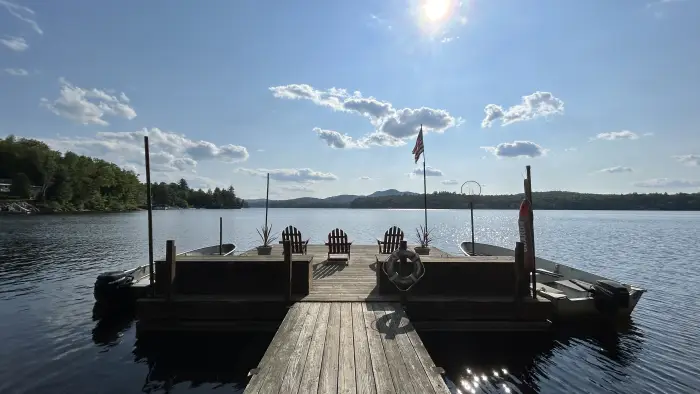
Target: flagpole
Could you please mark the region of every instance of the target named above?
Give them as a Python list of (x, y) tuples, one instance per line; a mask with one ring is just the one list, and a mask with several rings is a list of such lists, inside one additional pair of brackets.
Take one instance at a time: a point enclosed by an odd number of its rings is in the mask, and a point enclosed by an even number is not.
[[(424, 147), (425, 145), (423, 141), (423, 167), (424, 189), (424, 217), (425, 229), (426, 233), (428, 231), (427, 212), (427, 191), (426, 170), (425, 150)], [(421, 133), (422, 131), (422, 123), (421, 125)], [(423, 138), (424, 140), (424, 135)]]

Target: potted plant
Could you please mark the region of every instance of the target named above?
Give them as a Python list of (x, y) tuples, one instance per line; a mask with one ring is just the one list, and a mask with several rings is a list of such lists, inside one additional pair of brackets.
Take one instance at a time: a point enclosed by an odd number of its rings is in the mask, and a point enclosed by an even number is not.
[(263, 244), (257, 248), (258, 255), (270, 255), (272, 248), (271, 243), (278, 238), (276, 235), (272, 235), (271, 229), (272, 229), (271, 225), (265, 225), (258, 229), (257, 231), (261, 239)]
[(415, 252), (419, 255), (429, 255), (430, 251), (430, 246), (429, 246), (432, 241), (431, 235), (429, 230), (421, 225), (416, 230), (416, 236), (419, 246), (414, 248)]

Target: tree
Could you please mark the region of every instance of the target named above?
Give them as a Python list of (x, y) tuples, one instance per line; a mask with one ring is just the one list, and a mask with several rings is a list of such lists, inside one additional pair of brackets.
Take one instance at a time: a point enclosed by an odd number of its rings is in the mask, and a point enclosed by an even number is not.
[(27, 199), (31, 197), (31, 182), (27, 175), (23, 173), (17, 173), (12, 179), (12, 183), (10, 191), (11, 195), (15, 196), (20, 198)]

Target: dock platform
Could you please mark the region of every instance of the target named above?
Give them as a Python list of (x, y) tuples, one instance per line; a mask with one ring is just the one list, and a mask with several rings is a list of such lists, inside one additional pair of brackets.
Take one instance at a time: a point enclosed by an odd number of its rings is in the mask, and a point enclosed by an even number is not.
[(389, 255), (379, 254), (377, 245), (353, 245), (350, 261), (327, 259), (328, 247), (310, 244), (306, 254), (293, 254), (291, 264), (284, 264), (281, 245), (274, 245), (271, 256), (260, 256), (254, 248), (235, 256), (179, 256), (172, 262), (156, 261), (156, 296), (140, 298), (137, 302), (137, 331), (275, 331), (287, 313), (288, 307), (294, 303), (335, 302), (402, 303), (414, 327), (420, 330), (455, 331), (540, 331), (549, 328), (552, 303), (545, 298), (515, 297), (514, 257), (453, 256), (433, 246), (429, 256), (420, 256), (426, 268), (426, 276), (407, 294), (401, 294), (381, 270), (381, 263)]
[(245, 389), (244, 394), (361, 393), (385, 393), (448, 394), (449, 390), (418, 335), (399, 304), (375, 302), (302, 302), (294, 305), (287, 314)]

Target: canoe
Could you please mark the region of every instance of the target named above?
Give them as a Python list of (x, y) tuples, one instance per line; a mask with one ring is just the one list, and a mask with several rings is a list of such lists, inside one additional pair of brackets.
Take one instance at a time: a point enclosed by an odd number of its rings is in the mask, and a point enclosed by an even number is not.
[[(629, 317), (642, 295), (646, 290), (636, 286), (625, 284), (563, 264), (554, 262), (540, 257), (535, 257), (535, 274), (537, 295), (550, 300), (555, 306), (555, 313), (560, 320), (573, 320), (594, 317), (613, 319)], [(489, 244), (463, 242), (459, 245), (462, 253), (468, 256), (515, 256), (514, 250)]]
[(221, 254), (219, 250), (219, 245), (210, 246), (197, 249), (185, 252), (179, 253), (178, 252), (177, 256), (197, 256), (214, 255), (218, 255), (229, 256), (235, 251), (236, 247), (234, 244), (222, 244), (222, 249)]
[[(118, 270), (105, 272), (98, 275), (94, 287), (94, 297), (97, 302), (104, 303), (122, 303), (125, 301), (131, 301), (136, 297), (143, 295), (147, 291), (149, 280), (149, 265), (143, 265), (127, 270)], [(176, 256), (194, 256), (217, 255), (229, 256), (233, 254), (236, 249), (235, 244), (222, 244), (220, 249), (220, 245), (209, 246), (179, 253)]]

